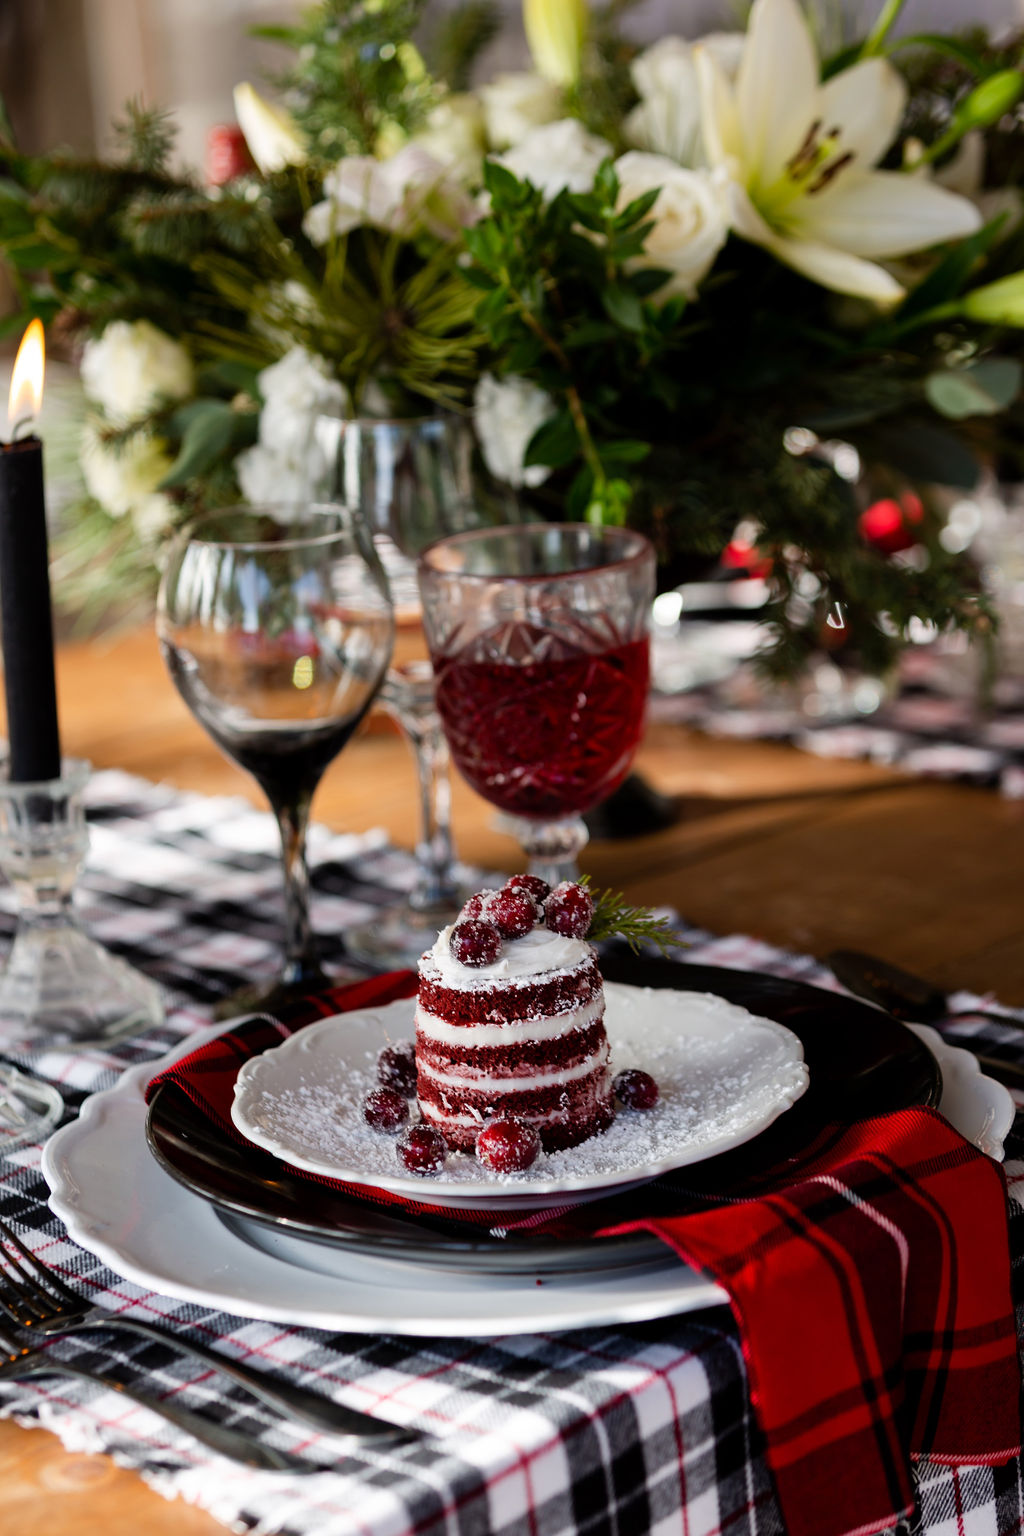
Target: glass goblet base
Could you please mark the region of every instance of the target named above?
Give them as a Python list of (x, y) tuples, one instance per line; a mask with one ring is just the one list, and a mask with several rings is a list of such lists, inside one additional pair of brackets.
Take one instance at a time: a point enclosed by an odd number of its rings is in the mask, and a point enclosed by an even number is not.
[(125, 1035), (136, 1034), (161, 1023), (164, 1013), (157, 988), (150, 980), (110, 953), (80, 928), (72, 915), (62, 912), (55, 920), (22, 921), (0, 981), (0, 1041), (5, 1049), (28, 1051), (51, 1047), (74, 1048), (105, 1045)]
[(531, 818), (502, 813), (494, 824), (501, 831), (517, 839), (528, 857), (528, 873), (538, 876), (553, 887), (563, 881), (577, 881), (580, 875), (578, 856), (589, 840), (589, 832), (581, 817), (573, 816), (551, 821), (539, 821)]
[(323, 991), (340, 982), (341, 978), (334, 977), (315, 961), (289, 964), (281, 974), (250, 983), (234, 991), (214, 1006), (213, 1017), (218, 1022), (260, 1012), (275, 1013), (281, 1006), (292, 1003), (304, 996)]
[(50, 1085), (36, 1080), (9, 1066), (0, 1066), (0, 1156), (25, 1144), (42, 1141), (58, 1122), (63, 1110), (63, 1101), (57, 1090)]
[(460, 893), (456, 900), (422, 907), (408, 901), (383, 910), (373, 921), (344, 932), (345, 952), (354, 959), (381, 969), (416, 969), (423, 953), (433, 945), (440, 931), (455, 922), (469, 893)]

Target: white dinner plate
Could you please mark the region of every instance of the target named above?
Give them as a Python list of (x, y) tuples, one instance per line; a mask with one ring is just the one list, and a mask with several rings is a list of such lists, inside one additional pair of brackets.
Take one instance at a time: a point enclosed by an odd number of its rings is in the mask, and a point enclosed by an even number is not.
[[(53, 1136), (43, 1150), (42, 1170), (51, 1188), (50, 1205), (74, 1239), (125, 1278), (168, 1295), (248, 1317), (325, 1329), (440, 1337), (489, 1336), (625, 1324), (687, 1313), (725, 1302), (725, 1292), (669, 1255), (658, 1265), (569, 1276), (468, 1276), (346, 1254), (324, 1256), (316, 1243), (287, 1238), (276, 1252), (264, 1252), (227, 1229), (210, 1204), (164, 1173), (146, 1147), (145, 1084), (179, 1058), (235, 1026), (231, 1022), (190, 1038), (158, 1063), (129, 1070), (114, 1087), (87, 1099), (80, 1116)], [(1007, 1091), (960, 1060), (969, 1053), (941, 1042), (936, 1048), (947, 1083), (956, 1078), (955, 1092), (944, 1094), (940, 1107), (958, 1130), (997, 1158), (1002, 1156), (1001, 1138), (1012, 1119), (1013, 1103)]]
[(438, 1337), (485, 1337), (646, 1321), (720, 1304), (727, 1299), (718, 1285), (689, 1270), (666, 1250), (664, 1259), (632, 1268), (570, 1275), (469, 1275), (347, 1254), (342, 1258), (283, 1234), (279, 1245), (268, 1238), (266, 1253), (228, 1229), (210, 1204), (187, 1190), (162, 1170), (146, 1149), (144, 1084), (175, 1059), (218, 1035), (228, 1024), (191, 1039), (159, 1064), (129, 1070), (113, 1088), (87, 1098), (80, 1117), (55, 1134), (44, 1147), (42, 1168), (51, 1189), (50, 1206), (65, 1223), (71, 1237), (127, 1279), (172, 1296), (246, 1317), (330, 1330)]
[(362, 1116), (362, 1100), (376, 1082), (376, 1059), (384, 1044), (413, 1034), (414, 998), (318, 1021), (246, 1063), (237, 1078), (232, 1116), (236, 1128), (250, 1140), (295, 1168), (456, 1210), (478, 1205), (535, 1209), (597, 1198), (613, 1189), (638, 1184), (737, 1147), (762, 1132), (806, 1091), (808, 1075), (799, 1038), (785, 1027), (712, 994), (605, 983), (606, 1024), (614, 1072), (633, 1066), (651, 1073), (660, 1086), (659, 1104), (648, 1112), (620, 1110), (611, 1128), (576, 1148), (541, 1155), (531, 1168), (517, 1175), (496, 1174), (465, 1154), (450, 1155), (441, 1174), (431, 1177), (412, 1176), (398, 1162), (394, 1137), (370, 1131)]

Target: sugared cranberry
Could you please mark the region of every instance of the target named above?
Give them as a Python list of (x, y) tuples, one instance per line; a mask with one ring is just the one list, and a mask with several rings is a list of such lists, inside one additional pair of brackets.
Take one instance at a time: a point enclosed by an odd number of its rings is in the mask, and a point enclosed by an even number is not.
[(584, 887), (573, 882), (561, 882), (548, 896), (544, 905), (547, 925), (551, 930), (564, 936), (584, 938), (589, 930), (594, 912), (594, 901)]
[(531, 932), (537, 923), (538, 911), (534, 900), (526, 891), (505, 889), (492, 898), (488, 906), (488, 919), (496, 924), (502, 936), (507, 939), (521, 938)]
[(485, 918), (487, 914), (487, 907), (489, 902), (497, 893), (492, 889), (485, 889), (468, 898), (459, 915), (459, 920)]
[(476, 1141), (476, 1155), (479, 1162), (498, 1173), (514, 1173), (524, 1171), (532, 1165), (540, 1152), (541, 1144), (538, 1132), (531, 1124), (508, 1117), (498, 1117), (489, 1121), (479, 1134)]
[(412, 1042), (403, 1040), (382, 1049), (377, 1059), (377, 1078), (382, 1086), (394, 1090), (406, 1098), (415, 1097), (417, 1089), (417, 1072), (414, 1046)]
[(650, 1074), (638, 1069), (626, 1069), (616, 1075), (613, 1081), (613, 1093), (625, 1107), (641, 1110), (652, 1109), (658, 1102), (660, 1095), (658, 1084)]
[(538, 876), (527, 874), (521, 874), (510, 877), (505, 886), (504, 890), (523, 890), (533, 898), (538, 904), (542, 904), (550, 893), (551, 889), (550, 885)]
[(407, 1170), (418, 1175), (426, 1175), (440, 1171), (444, 1164), (447, 1152), (447, 1145), (442, 1134), (433, 1127), (421, 1123), (412, 1125), (401, 1134), (396, 1145), (398, 1158)]
[(449, 943), (452, 956), (462, 964), (474, 967), (484, 966), (498, 959), (502, 946), (502, 938), (498, 928), (493, 923), (477, 919), (460, 920), (452, 930)]
[(389, 1134), (395, 1134), (408, 1119), (409, 1113), (408, 1103), (403, 1096), (392, 1088), (380, 1087), (369, 1091), (363, 1102), (363, 1116), (365, 1121), (374, 1130)]

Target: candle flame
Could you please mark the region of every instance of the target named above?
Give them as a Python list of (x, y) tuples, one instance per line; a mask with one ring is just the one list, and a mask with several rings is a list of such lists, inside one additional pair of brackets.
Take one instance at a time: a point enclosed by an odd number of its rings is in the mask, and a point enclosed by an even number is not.
[(37, 318), (30, 323), (23, 336), (15, 361), (9, 396), (8, 417), (12, 431), (21, 422), (38, 416), (42, 402), (45, 365), (45, 348), (42, 322)]

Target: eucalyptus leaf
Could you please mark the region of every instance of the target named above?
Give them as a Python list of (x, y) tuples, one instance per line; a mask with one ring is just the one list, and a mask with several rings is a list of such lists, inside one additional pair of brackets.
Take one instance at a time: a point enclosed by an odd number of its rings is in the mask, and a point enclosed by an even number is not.
[(530, 440), (524, 456), (524, 467), (541, 465), (553, 468), (558, 468), (570, 463), (578, 456), (580, 444), (571, 413), (567, 410), (541, 425)]
[(255, 416), (248, 418), (233, 410), (228, 402), (220, 400), (207, 400), (194, 403), (203, 408), (193, 412), (183, 437), (177, 458), (159, 486), (163, 490), (179, 487), (208, 470), (238, 444), (239, 435), (249, 430), (255, 432)]
[(1022, 365), (1015, 359), (993, 357), (966, 368), (938, 370), (927, 376), (924, 382), (925, 395), (936, 410), (953, 420), (998, 414), (1012, 403), (1019, 393), (1022, 379)]

